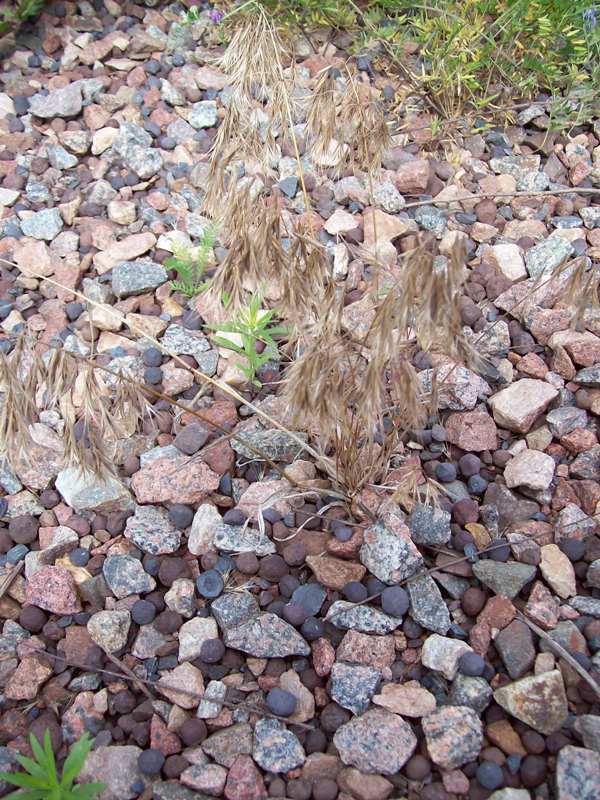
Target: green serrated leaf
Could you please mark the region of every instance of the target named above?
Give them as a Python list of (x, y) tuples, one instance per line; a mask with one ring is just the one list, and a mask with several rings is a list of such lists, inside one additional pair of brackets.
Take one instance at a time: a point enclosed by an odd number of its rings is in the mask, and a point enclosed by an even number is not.
[(44, 740), (43, 745), (49, 767), (48, 768), (48, 777), (52, 786), (58, 785), (58, 778), (56, 768), (56, 763), (51, 741), (49, 729), (46, 729), (44, 735)]
[(36, 737), (32, 734), (30, 734), (29, 738), (32, 751), (34, 756), (37, 761), (45, 771), (47, 777), (51, 774), (51, 769), (45, 752), (42, 746)]
[(21, 791), (13, 792), (9, 795), (8, 795), (2, 800), (49, 800), (48, 793), (44, 790), (32, 790), (30, 791)]
[(3, 777), (2, 779), (9, 783), (19, 787), (41, 790), (41, 789), (48, 790), (48, 784), (46, 780), (41, 780), (26, 773), (2, 773)]
[(18, 762), (33, 776), (42, 780), (46, 780), (47, 776), (46, 772), (41, 765), (40, 765), (34, 760), (22, 755), (18, 755), (17, 758)]
[(60, 784), (64, 788), (70, 788), (75, 778), (81, 771), (84, 765), (86, 758), (92, 747), (92, 740), (87, 731), (82, 738), (71, 747), (68, 757), (64, 762)]

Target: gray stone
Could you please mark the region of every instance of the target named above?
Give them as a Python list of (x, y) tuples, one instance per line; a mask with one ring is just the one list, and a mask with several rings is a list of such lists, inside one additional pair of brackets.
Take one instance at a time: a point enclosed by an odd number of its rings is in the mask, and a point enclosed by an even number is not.
[(162, 265), (147, 259), (138, 259), (140, 260), (122, 262), (112, 269), (112, 289), (115, 295), (121, 299), (151, 291), (165, 283), (168, 277), (166, 271)]
[(87, 629), (92, 640), (105, 651), (112, 653), (119, 651), (125, 646), (131, 622), (131, 618), (128, 610), (110, 610), (100, 611), (92, 615), (87, 624)]
[(77, 512), (86, 511), (95, 511), (99, 513), (106, 513), (129, 510), (133, 504), (130, 493), (116, 477), (109, 476), (101, 480), (91, 472), (83, 472), (77, 467), (68, 467), (59, 473), (55, 482), (55, 487), (66, 503)]
[(600, 388), (600, 363), (592, 366), (584, 368), (578, 371), (575, 376), (574, 381), (582, 386), (593, 388)]
[(380, 671), (374, 667), (363, 665), (353, 665), (339, 661), (333, 664), (330, 675), (330, 692), (332, 699), (340, 705), (356, 714), (362, 713), (369, 707), (370, 701), (377, 690), (380, 680)]
[(330, 621), (337, 628), (353, 630), (363, 633), (382, 635), (389, 634), (402, 624), (402, 618), (390, 616), (379, 609), (363, 605), (358, 605), (345, 601), (335, 601), (330, 607), (326, 616), (326, 621)]
[(218, 716), (223, 707), (223, 703), (227, 693), (227, 686), (221, 681), (215, 680), (211, 680), (206, 687), (204, 693), (203, 697), (197, 709), (196, 716), (201, 719), (213, 719)]
[(468, 652), (472, 652), (472, 648), (465, 642), (455, 639), (451, 639), (434, 633), (426, 638), (421, 653), (421, 660), (424, 666), (442, 674), (450, 681), (454, 678), (458, 670), (458, 662), (461, 656)]
[(447, 409), (454, 411), (465, 411), (472, 410), (480, 398), (491, 394), (491, 388), (488, 383), (475, 373), (463, 366), (454, 364), (446, 364), (435, 370), (429, 369), (419, 372), (417, 378), (424, 393), (428, 394), (432, 392), (432, 383), (435, 375), (438, 397), (438, 402), (440, 410)]
[(587, 480), (600, 481), (600, 444), (596, 444), (587, 451), (578, 454), (574, 461), (570, 464), (570, 475), (573, 477)]
[(209, 800), (209, 796), (204, 794), (199, 793), (182, 785), (178, 780), (153, 782), (152, 786), (153, 796), (153, 800)]
[(322, 585), (316, 582), (313, 582), (301, 585), (294, 590), (291, 599), (292, 602), (296, 602), (301, 604), (307, 613), (314, 616), (318, 614), (327, 596), (327, 591)]
[(528, 790), (524, 789), (504, 788), (494, 792), (489, 796), (488, 800), (531, 800), (531, 796)]
[(249, 593), (241, 592), (231, 592), (223, 594), (212, 602), (211, 607), (211, 612), (215, 618), (220, 628), (224, 630), (238, 626), (257, 616), (260, 612), (260, 608), (255, 596)]
[(474, 575), (486, 586), (497, 594), (503, 595), (511, 599), (517, 596), (521, 589), (534, 578), (537, 567), (529, 565), (516, 563), (502, 563), (489, 560), (481, 560), (472, 565)]
[(161, 98), (166, 102), (172, 106), (181, 106), (186, 105), (186, 99), (182, 92), (167, 80), (163, 79), (161, 81)]
[(142, 562), (130, 555), (118, 554), (107, 557), (103, 564), (103, 574), (107, 584), (117, 598), (121, 599), (133, 594), (140, 594), (152, 591), (156, 586), (156, 581), (144, 570)]
[(240, 526), (233, 526), (222, 522), (214, 529), (213, 545), (216, 550), (224, 552), (242, 553), (243, 552), (253, 552), (260, 557), (271, 554), (276, 552), (276, 546), (268, 537), (257, 528), (253, 528)]
[(49, 119), (57, 117), (64, 118), (69, 118), (77, 116), (82, 111), (82, 87), (80, 82), (77, 81), (62, 88), (50, 92), (48, 95), (38, 94), (33, 95), (30, 99), (29, 111), (33, 115), (43, 119)]
[(238, 723), (212, 734), (203, 741), (201, 747), (204, 752), (222, 766), (230, 768), (239, 755), (248, 755), (252, 753), (253, 745), (253, 735), (251, 726), (246, 723)]
[(482, 725), (478, 716), (472, 708), (461, 706), (447, 706), (437, 710), (421, 720), (429, 754), (433, 762), (444, 769), (455, 769), (476, 759), (482, 747), (483, 741)]
[(373, 192), (373, 204), (388, 213), (393, 214), (400, 212), (406, 204), (404, 197), (400, 193), (391, 181), (383, 181), (376, 183)]
[[(14, 751), (9, 748), (4, 746), (0, 746), (0, 772), (9, 773), (20, 771), (20, 768), (16, 759)], [(11, 785), (4, 781), (0, 780), (0, 796), (4, 796), (8, 791), (8, 790), (13, 788)]]
[(171, 523), (166, 509), (157, 506), (149, 505), (142, 506), (138, 505), (135, 510), (135, 514), (127, 519), (124, 535), (144, 552), (156, 555), (172, 553), (178, 550), (181, 544), (181, 533)]
[(428, 630), (445, 635), (449, 629), (451, 623), (448, 609), (442, 597), (439, 589), (433, 580), (429, 575), (423, 575), (408, 582), (406, 586), (410, 599), (410, 614), (413, 619)]
[(536, 652), (532, 634), (528, 626), (519, 620), (514, 620), (499, 632), (494, 640), (494, 645), (500, 656), (511, 678), (516, 679), (520, 678), (532, 668), (536, 657)]
[(568, 258), (574, 253), (573, 247), (568, 240), (560, 236), (552, 236), (529, 249), (525, 254), (525, 263), (530, 276), (536, 278), (550, 274), (556, 269)]
[(425, 205), (418, 208), (415, 213), (415, 219), (423, 229), (434, 232), (438, 235), (442, 234), (446, 227), (447, 216), (445, 211), (434, 206), (430, 205)]
[(258, 658), (284, 658), (294, 655), (310, 655), (310, 648), (306, 642), (295, 629), (284, 620), (271, 613), (267, 613), (249, 620), (238, 626), (224, 630), (224, 641), (227, 646), (241, 651)]
[(546, 190), (550, 184), (550, 179), (544, 172), (530, 171), (525, 171), (519, 179), (518, 177), (516, 187), (518, 191), (523, 191), (540, 192)]
[(459, 600), (470, 585), (469, 580), (447, 573), (437, 572), (432, 574), (433, 579), (443, 587), (447, 594), (455, 600)]
[(529, 500), (525, 500), (505, 486), (494, 482), (489, 485), (484, 497), (485, 505), (496, 509), (497, 515), (497, 523), (500, 530), (516, 522), (522, 522), (531, 519), (532, 515), (540, 510), (538, 504)]
[(559, 438), (571, 432), (576, 428), (582, 428), (586, 427), (588, 419), (587, 412), (583, 409), (578, 408), (574, 406), (562, 406), (547, 413), (546, 418), (546, 423), (554, 437)]
[(254, 742), (252, 756), (256, 763), (265, 770), (274, 773), (285, 773), (303, 764), (306, 759), (305, 752), (297, 737), (290, 731), (286, 729), (283, 723), (274, 719), (261, 719), (256, 723), (254, 731)]
[(595, 618), (600, 618), (600, 599), (586, 596), (577, 596), (569, 599), (569, 604), (581, 614), (591, 616)]
[(35, 212), (25, 218), (21, 222), (21, 229), (24, 235), (32, 237), (39, 240), (52, 241), (61, 231), (63, 227), (63, 221), (58, 208), (51, 208)]
[(450, 513), (441, 509), (420, 504), (416, 504), (413, 508), (408, 519), (408, 524), (413, 541), (418, 544), (440, 545), (445, 544), (450, 540), (451, 533), (450, 526)]
[(468, 676), (458, 673), (452, 684), (448, 698), (452, 705), (469, 707), (479, 714), (482, 714), (492, 700), (492, 688), (484, 678)]
[(521, 179), (527, 172), (535, 171), (539, 170), (541, 160), (539, 155), (531, 156), (517, 156), (512, 155), (508, 156), (497, 157), (490, 159), (489, 165), (494, 172), (498, 174), (509, 174), (517, 180)]
[(79, 775), (79, 781), (83, 783), (94, 782), (103, 782), (106, 786), (105, 790), (98, 796), (98, 800), (132, 800), (141, 793), (134, 787), (138, 784), (146, 786), (147, 782), (145, 777), (140, 772), (138, 768), (138, 759), (142, 752), (139, 747), (128, 745), (100, 746), (90, 752)]
[[(364, 542), (360, 551), (360, 561), (368, 570), (380, 580), (389, 584), (396, 584), (415, 574), (424, 563), (421, 555), (408, 535), (405, 525), (397, 531), (392, 531), (381, 522), (377, 522), (364, 531)], [(406, 532), (403, 538), (402, 533)]]
[(7, 494), (16, 494), (22, 490), (23, 486), (19, 479), (6, 460), (0, 460), (0, 485)]
[(149, 624), (140, 626), (138, 634), (132, 646), (131, 652), (134, 657), (140, 660), (157, 657), (158, 650), (162, 647), (169, 641), (168, 637), (159, 632), (153, 625)]
[(574, 729), (582, 739), (585, 747), (600, 753), (600, 715), (585, 714), (576, 718), (573, 724)]
[(207, 100), (194, 103), (188, 117), (188, 121), (191, 126), (196, 129), (201, 129), (210, 128), (216, 125), (218, 119), (217, 104), (215, 100)]
[[(236, 453), (246, 459), (256, 460), (258, 456), (256, 452), (247, 447), (246, 441), (273, 461), (282, 461), (289, 462), (298, 457), (304, 450), (295, 439), (289, 436), (286, 432), (275, 429), (256, 429), (242, 432), (244, 443), (236, 439), (231, 439), (231, 446)], [(297, 437), (304, 442), (308, 443), (308, 434), (300, 432), (294, 432)]]
[(556, 800), (597, 800), (600, 783), (600, 755), (592, 750), (567, 745), (559, 751), (556, 766)]
[[(583, 634), (572, 620), (562, 620), (556, 624), (552, 630), (546, 632), (549, 639), (570, 652), (574, 650), (581, 652), (586, 652), (587, 645), (586, 640)], [(551, 652), (556, 654), (555, 650), (547, 639), (540, 640), (540, 650), (543, 652)]]
[(163, 165), (163, 159), (158, 149), (147, 149), (138, 145), (134, 145), (129, 148), (127, 155), (127, 165), (141, 180), (145, 180), (157, 174), (161, 169)]
[(70, 169), (78, 164), (78, 161), (77, 157), (68, 152), (65, 148), (60, 145), (54, 144), (49, 144), (46, 149), (49, 162), (55, 169), (62, 170)]
[(210, 349), (210, 342), (202, 333), (195, 331), (188, 330), (182, 326), (177, 324), (171, 324), (166, 330), (161, 340), (161, 344), (167, 349), (177, 355), (191, 355), (199, 364)]
[(579, 209), (579, 213), (584, 222), (585, 228), (592, 229), (600, 227), (600, 207), (596, 206), (587, 206)]
[(333, 742), (343, 763), (355, 767), (363, 773), (374, 774), (392, 775), (399, 772), (414, 752), (417, 744), (417, 740), (409, 724), (399, 716), (381, 708), (372, 708), (361, 715), (340, 726), (335, 733)]

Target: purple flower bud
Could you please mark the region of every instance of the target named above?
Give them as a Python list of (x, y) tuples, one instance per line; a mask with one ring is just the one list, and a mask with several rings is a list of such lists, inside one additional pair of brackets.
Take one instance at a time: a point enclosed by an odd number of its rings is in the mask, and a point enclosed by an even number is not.
[(210, 17), (211, 21), (215, 24), (219, 24), (225, 16), (224, 12), (216, 9), (210, 10)]

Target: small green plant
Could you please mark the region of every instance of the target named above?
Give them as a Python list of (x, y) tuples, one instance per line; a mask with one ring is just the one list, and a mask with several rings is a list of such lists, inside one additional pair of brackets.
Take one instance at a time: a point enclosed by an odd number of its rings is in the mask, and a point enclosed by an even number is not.
[(13, 3), (14, 8), (4, 9), (0, 10), (0, 35), (3, 35), (13, 30), (17, 30), (22, 23), (34, 18), (41, 13), (46, 0), (20, 0), (20, 2)]
[(195, 256), (188, 250), (181, 248), (176, 249), (173, 257), (165, 260), (165, 266), (170, 269), (176, 269), (179, 280), (171, 281), (171, 287), (176, 291), (182, 292), (188, 297), (193, 297), (202, 292), (210, 285), (210, 281), (203, 281), (202, 279), (215, 242), (217, 237), (217, 227), (211, 225), (206, 228), (203, 234)]
[(12, 773), (0, 773), (0, 779), (23, 789), (7, 796), (6, 800), (79, 800), (91, 800), (106, 787), (101, 783), (80, 784), (74, 785), (74, 781), (81, 771), (94, 740), (86, 733), (72, 747), (63, 767), (61, 777), (59, 778), (49, 732), (46, 728), (43, 745), (30, 733), (30, 743), (34, 756), (34, 760), (18, 754), (17, 759), (26, 772)]
[[(264, 310), (260, 308), (262, 300), (260, 295), (256, 294), (247, 306), (239, 310), (238, 315), (228, 322), (224, 322), (217, 325), (208, 326), (213, 330), (223, 333), (229, 333), (239, 338), (239, 343), (235, 339), (224, 336), (216, 335), (211, 337), (215, 343), (245, 356), (247, 360), (247, 365), (242, 363), (237, 364), (251, 382), (260, 388), (261, 384), (256, 376), (259, 370), (265, 363), (276, 355), (278, 345), (273, 336), (287, 334), (287, 329), (280, 326), (272, 326), (273, 319), (276, 315), (276, 309)], [(225, 296), (225, 306), (229, 305)], [(260, 344), (264, 344), (264, 350)]]

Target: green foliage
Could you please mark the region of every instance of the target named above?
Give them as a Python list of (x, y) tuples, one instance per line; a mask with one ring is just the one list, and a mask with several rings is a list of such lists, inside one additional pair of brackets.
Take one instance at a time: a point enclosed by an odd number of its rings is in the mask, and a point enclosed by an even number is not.
[[(420, 0), (308, 0), (260, 0), (261, 4), (281, 23), (309, 32), (319, 27), (343, 28), (356, 34), (356, 51), (373, 49), (381, 53), (381, 43), (416, 74), (419, 80), (448, 116), (460, 114), (468, 101), (477, 108), (493, 100), (532, 95), (541, 89), (557, 95), (583, 82), (594, 83), (594, 73), (600, 69), (600, 7), (592, 0)], [(416, 58), (407, 58), (407, 52), (416, 54)]]
[(13, 30), (17, 30), (21, 23), (34, 18), (41, 13), (46, 0), (21, 0), (13, 3), (14, 8), (4, 9), (0, 10), (0, 35), (3, 35)]
[(202, 279), (216, 239), (218, 231), (216, 226), (210, 225), (204, 231), (195, 257), (189, 250), (176, 249), (174, 256), (165, 260), (165, 266), (170, 269), (176, 269), (178, 276), (178, 280), (171, 281), (171, 285), (174, 290), (181, 292), (188, 297), (193, 297), (205, 290), (209, 285), (211, 281), (203, 281)]
[[(266, 362), (276, 356), (278, 345), (272, 336), (288, 334), (286, 328), (272, 325), (273, 318), (277, 315), (275, 310), (261, 310), (262, 297), (257, 293), (247, 306), (239, 310), (238, 314), (229, 321), (216, 325), (208, 326), (213, 330), (224, 333), (230, 333), (238, 335), (241, 341), (240, 345), (223, 336), (216, 335), (211, 337), (217, 345), (230, 349), (246, 357), (248, 365), (238, 362), (239, 367), (254, 385), (261, 386), (260, 382), (256, 377), (259, 370)], [(261, 341), (265, 346), (263, 352), (258, 352), (257, 345)], [(228, 298), (224, 296), (225, 306), (229, 305)]]
[(0, 773), (0, 779), (21, 788), (23, 791), (12, 792), (5, 800), (78, 800), (91, 800), (106, 787), (103, 783), (80, 784), (74, 785), (74, 781), (81, 771), (94, 740), (87, 733), (76, 743), (72, 747), (63, 767), (62, 776), (58, 776), (54, 754), (52, 749), (49, 731), (45, 730), (43, 745), (31, 734), (30, 741), (34, 759), (18, 755), (17, 760), (26, 771), (17, 773)]

